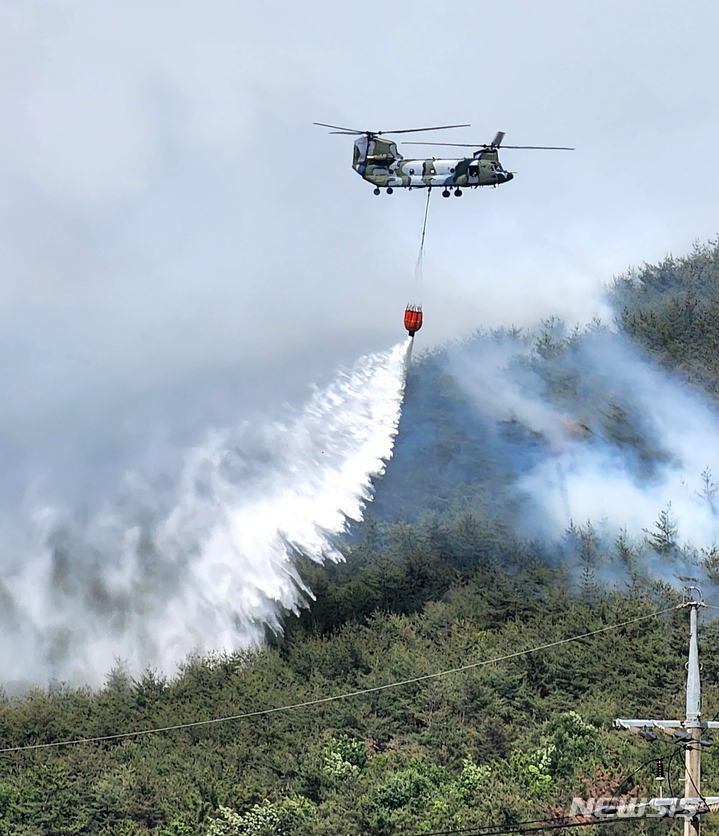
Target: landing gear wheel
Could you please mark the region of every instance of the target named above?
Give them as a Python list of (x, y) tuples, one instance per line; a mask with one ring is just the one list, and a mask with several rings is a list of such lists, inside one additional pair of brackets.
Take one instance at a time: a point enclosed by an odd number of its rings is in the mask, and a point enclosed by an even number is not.
[(392, 194), (393, 192), (393, 188), (388, 186), (386, 190), (387, 194)]
[(462, 192), (461, 189), (457, 188), (454, 192), (454, 194), (456, 197), (460, 197), (462, 196)]
[(442, 196), (447, 199), (450, 195), (450, 193), (448, 189), (446, 189), (442, 192)]
[(373, 192), (375, 195), (379, 195), (380, 194), (380, 190), (378, 187), (374, 189)]

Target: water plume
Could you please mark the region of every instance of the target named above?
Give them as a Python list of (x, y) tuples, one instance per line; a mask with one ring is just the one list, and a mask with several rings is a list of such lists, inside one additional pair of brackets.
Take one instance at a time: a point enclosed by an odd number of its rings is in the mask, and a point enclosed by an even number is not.
[(295, 570), (293, 557), (300, 552), (317, 561), (342, 559), (335, 540), (350, 520), (361, 520), (365, 503), (372, 497), (372, 478), (382, 473), (391, 454), (398, 425), (411, 339), (390, 350), (361, 357), (352, 368), (341, 371), (326, 388), (315, 390), (303, 408), (293, 412), (287, 406), (282, 421), (211, 432), (202, 445), (188, 451), (172, 501), (163, 512), (154, 507), (151, 487), (129, 474), (126, 500), (80, 523), (53, 507), (35, 512), (25, 546), (14, 557), (6, 553), (5, 582), (0, 590), (3, 600), (3, 680), (41, 682), (51, 678), (97, 684), (119, 658), (135, 673), (149, 665), (171, 675), (178, 662), (194, 652), (228, 651), (260, 641), (267, 625), (279, 630), (282, 611), (298, 609), (311, 595)]

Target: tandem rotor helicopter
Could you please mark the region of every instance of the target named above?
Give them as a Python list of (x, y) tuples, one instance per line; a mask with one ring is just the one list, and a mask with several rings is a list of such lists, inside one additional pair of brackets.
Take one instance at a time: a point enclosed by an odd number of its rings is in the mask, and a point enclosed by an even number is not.
[(449, 197), (451, 189), (457, 197), (462, 196), (462, 188), (476, 188), (480, 186), (495, 186), (513, 180), (514, 173), (505, 170), (500, 163), (498, 153), (500, 148), (536, 150), (574, 150), (573, 148), (550, 146), (515, 146), (501, 145), (506, 133), (499, 131), (490, 144), (426, 142), (406, 142), (402, 144), (476, 148), (471, 158), (451, 158), (406, 159), (399, 153), (395, 142), (381, 138), (385, 135), (424, 132), (469, 127), (470, 125), (437, 126), (427, 128), (390, 131), (365, 131), (321, 123), (312, 123), (319, 126), (333, 129), (329, 133), (355, 136), (353, 166), (360, 176), (375, 186), (374, 194), (378, 196), (383, 188), (392, 195), (394, 188), (422, 188), (443, 187), (442, 197)]

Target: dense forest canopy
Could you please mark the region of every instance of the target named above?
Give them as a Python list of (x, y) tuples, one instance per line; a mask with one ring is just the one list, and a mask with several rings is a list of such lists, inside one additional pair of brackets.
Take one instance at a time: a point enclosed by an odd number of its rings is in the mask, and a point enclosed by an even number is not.
[[(573, 513), (579, 501), (561, 467), (568, 448), (576, 460), (620, 461), (633, 482), (648, 493), (675, 464), (666, 440), (631, 386), (618, 386), (614, 368), (650, 366), (640, 352), (702, 392), (719, 393), (716, 312), (719, 305), (719, 247), (715, 241), (681, 257), (619, 277), (608, 291), (617, 311), (618, 334), (598, 323), (569, 333), (560, 322), (547, 322), (534, 334), (511, 330), (483, 335), (418, 357), (411, 370), (395, 454), (364, 523), (353, 527), (342, 547), (346, 562), (322, 566), (297, 558), (309, 592), (306, 609), (286, 616), (284, 635), (268, 634), (265, 646), (250, 652), (189, 660), (171, 682), (150, 671), (135, 680), (118, 663), (99, 692), (55, 683), (0, 704), (0, 749), (179, 725), (319, 700), (507, 656), (609, 627), (607, 631), (513, 658), (391, 688), (275, 713), (137, 737), (0, 753), (0, 834), (241, 834), (247, 836), (426, 833), (536, 820), (567, 811), (573, 795), (655, 794), (651, 758), (665, 757), (670, 791), (680, 793), (683, 750), (667, 738), (651, 743), (610, 728), (618, 716), (681, 717), (688, 628), (675, 576), (688, 566), (703, 575), (711, 596), (719, 559), (710, 539), (689, 544), (669, 505), (660, 507), (632, 534)], [(719, 624), (704, 616), (700, 633), (705, 716), (719, 712)], [(696, 502), (711, 526), (716, 510), (714, 481), (709, 469), (697, 474)], [(719, 752), (704, 752), (705, 792), (719, 793)], [(636, 819), (613, 829), (666, 833), (670, 824)], [(531, 474), (552, 474), (550, 503), (534, 489)]]
[(618, 316), (618, 322), (624, 333), (664, 367), (677, 371), (691, 381), (702, 386), (715, 395), (719, 394), (719, 238), (704, 244), (695, 244), (691, 255), (677, 258), (670, 255), (657, 265), (645, 265), (616, 279), (610, 288), (610, 297)]

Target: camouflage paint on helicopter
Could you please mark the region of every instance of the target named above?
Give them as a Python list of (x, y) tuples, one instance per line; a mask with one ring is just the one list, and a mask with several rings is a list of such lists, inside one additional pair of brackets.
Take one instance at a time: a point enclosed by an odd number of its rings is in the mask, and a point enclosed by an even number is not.
[(405, 159), (398, 151), (396, 143), (374, 136), (362, 135), (355, 140), (354, 147), (353, 168), (366, 180), (374, 185), (378, 194), (380, 188), (406, 187), (411, 188), (442, 187), (446, 190), (462, 187), (495, 186), (513, 180), (513, 174), (502, 168), (496, 147), (477, 151), (472, 158), (454, 159)]
[(315, 122), (315, 125), (332, 129), (329, 133), (355, 136), (353, 167), (363, 178), (375, 186), (374, 193), (378, 195), (382, 187), (390, 194), (395, 187), (409, 188), (422, 188), (443, 187), (443, 197), (449, 197), (451, 188), (456, 196), (462, 195), (462, 187), (495, 186), (513, 179), (514, 175), (503, 168), (497, 156), (501, 147), (522, 150), (575, 150), (567, 147), (549, 146), (506, 146), (502, 144), (505, 136), (504, 132), (498, 131), (491, 143), (419, 142), (405, 142), (405, 144), (436, 145), (476, 149), (471, 157), (455, 159), (406, 159), (398, 152), (396, 143), (380, 137), (390, 134), (419, 133), (470, 127), (468, 124), (436, 126), (392, 131), (368, 131)]

